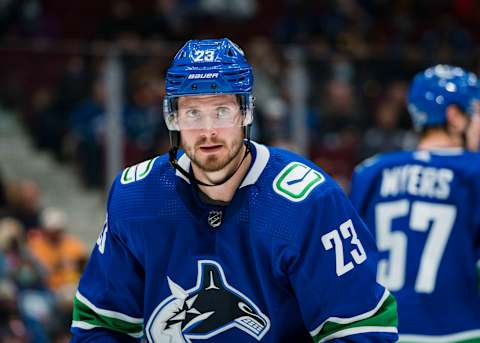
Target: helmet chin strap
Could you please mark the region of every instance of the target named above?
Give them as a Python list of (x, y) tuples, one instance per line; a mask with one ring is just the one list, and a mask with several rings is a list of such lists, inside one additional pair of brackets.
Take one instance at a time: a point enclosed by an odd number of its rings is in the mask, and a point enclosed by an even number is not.
[(235, 169), (229, 173), (221, 180), (217, 182), (211, 183), (206, 183), (199, 180), (191, 173), (187, 171), (178, 164), (177, 156), (178, 148), (177, 146), (173, 146), (169, 151), (169, 161), (173, 167), (177, 170), (184, 176), (190, 180), (191, 182), (199, 185), (211, 187), (214, 186), (218, 186), (223, 184), (229, 180), (239, 169), (243, 162), (251, 151), (250, 144), (251, 144), (249, 139), (246, 140), (248, 141), (244, 141), (245, 147), (246, 147), (244, 155), (242, 159)]

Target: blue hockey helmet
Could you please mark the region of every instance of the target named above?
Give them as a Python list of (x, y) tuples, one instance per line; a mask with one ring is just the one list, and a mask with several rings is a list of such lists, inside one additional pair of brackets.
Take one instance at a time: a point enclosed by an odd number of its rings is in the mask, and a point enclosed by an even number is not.
[(241, 123), (243, 127), (251, 124), (253, 120), (253, 98), (252, 94), (253, 78), (252, 67), (247, 61), (242, 50), (237, 45), (227, 38), (222, 39), (190, 40), (178, 51), (166, 75), (166, 96), (164, 100), (164, 117), (167, 127), (171, 131), (180, 131), (176, 118), (176, 98), (182, 96), (213, 94), (238, 94), (242, 100), (240, 104), (244, 117)]
[(446, 110), (448, 106), (453, 104), (459, 106), (467, 115), (471, 115), (474, 110), (474, 103), (480, 99), (480, 84), (477, 76), (473, 73), (456, 66), (444, 65), (439, 64), (415, 75), (410, 87), (408, 94), (408, 110), (411, 116), (415, 129), (420, 130), (427, 126), (443, 125), (446, 121)]

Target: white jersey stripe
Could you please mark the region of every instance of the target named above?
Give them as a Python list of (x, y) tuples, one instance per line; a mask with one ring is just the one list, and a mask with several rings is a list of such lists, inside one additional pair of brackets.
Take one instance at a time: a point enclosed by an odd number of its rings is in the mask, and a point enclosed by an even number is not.
[(263, 145), (257, 143), (253, 141), (249, 141), (255, 146), (256, 153), (256, 157), (251, 168), (248, 173), (245, 177), (242, 183), (239, 188), (246, 186), (255, 184), (258, 179), (265, 168), (268, 162), (270, 157), (270, 153), (267, 147)]
[(364, 327), (360, 327), (350, 328), (343, 330), (338, 331), (332, 334), (325, 337), (318, 342), (319, 343), (325, 342), (330, 340), (347, 336), (356, 334), (374, 332), (379, 333), (377, 332), (392, 333), (397, 333), (397, 328), (395, 327), (390, 327), (370, 326), (366, 326)]

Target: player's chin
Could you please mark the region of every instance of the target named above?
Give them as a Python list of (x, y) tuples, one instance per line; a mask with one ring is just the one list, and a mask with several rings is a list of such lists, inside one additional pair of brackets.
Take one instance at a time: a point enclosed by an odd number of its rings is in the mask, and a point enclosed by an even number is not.
[(219, 171), (225, 167), (225, 163), (223, 158), (220, 158), (216, 156), (209, 156), (202, 161), (202, 169), (207, 172), (215, 172)]

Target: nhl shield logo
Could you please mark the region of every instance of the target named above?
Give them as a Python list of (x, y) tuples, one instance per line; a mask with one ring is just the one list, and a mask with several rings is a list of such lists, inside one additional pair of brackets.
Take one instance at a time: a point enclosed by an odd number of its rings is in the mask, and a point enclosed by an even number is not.
[(217, 210), (213, 210), (209, 212), (208, 217), (208, 223), (212, 228), (216, 228), (220, 226), (222, 223), (222, 211)]

